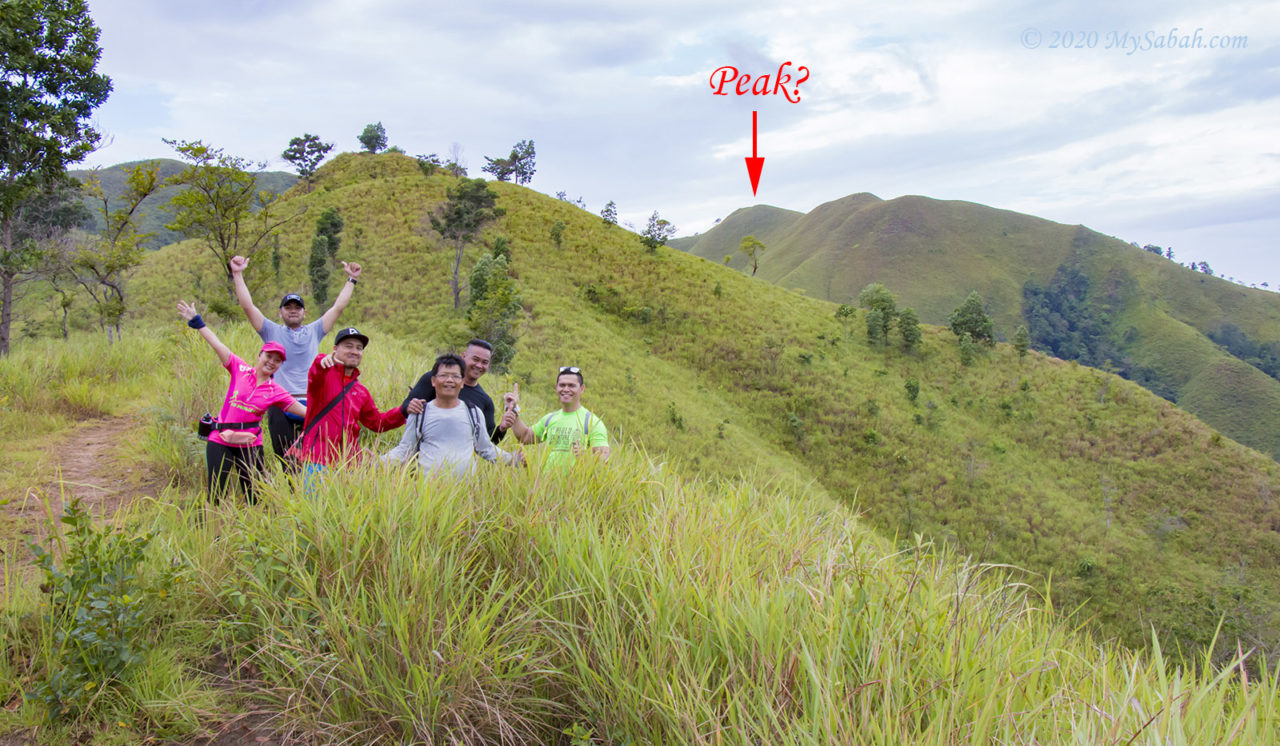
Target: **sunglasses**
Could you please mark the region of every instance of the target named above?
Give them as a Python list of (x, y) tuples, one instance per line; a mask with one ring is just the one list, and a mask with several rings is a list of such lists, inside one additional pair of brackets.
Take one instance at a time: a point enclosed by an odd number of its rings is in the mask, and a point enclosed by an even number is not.
[(564, 366), (559, 368), (559, 374), (580, 374), (581, 372), (580, 368), (575, 366)]

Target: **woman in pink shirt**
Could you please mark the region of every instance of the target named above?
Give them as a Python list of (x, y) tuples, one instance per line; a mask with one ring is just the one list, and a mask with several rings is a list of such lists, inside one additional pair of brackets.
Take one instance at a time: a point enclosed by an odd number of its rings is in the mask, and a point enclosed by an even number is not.
[(209, 499), (215, 503), (228, 491), (231, 476), (235, 474), (248, 502), (255, 503), (253, 480), (262, 473), (264, 466), (262, 447), (261, 419), (268, 408), (274, 406), (301, 417), (305, 416), (305, 408), (271, 378), (286, 358), (285, 348), (277, 342), (264, 343), (253, 366), (232, 353), (205, 324), (193, 305), (179, 300), (178, 312), (208, 343), (230, 375), (230, 384), (221, 410), (208, 441), (206, 451)]

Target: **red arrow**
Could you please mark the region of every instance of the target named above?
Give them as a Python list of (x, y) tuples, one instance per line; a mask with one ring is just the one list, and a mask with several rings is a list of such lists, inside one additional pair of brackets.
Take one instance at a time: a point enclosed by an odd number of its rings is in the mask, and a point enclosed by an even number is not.
[(749, 175), (753, 192), (753, 196), (756, 194), (765, 158), (757, 156), (757, 111), (753, 111), (752, 124), (752, 139), (753, 145), (752, 149), (753, 153), (752, 157), (745, 158), (747, 170)]

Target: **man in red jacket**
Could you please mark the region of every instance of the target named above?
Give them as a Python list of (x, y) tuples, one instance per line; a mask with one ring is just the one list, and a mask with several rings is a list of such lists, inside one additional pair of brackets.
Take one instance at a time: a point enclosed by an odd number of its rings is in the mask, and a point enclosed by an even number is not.
[(316, 403), (308, 411), (301, 436), (291, 450), (304, 464), (308, 490), (312, 482), (327, 466), (354, 463), (360, 459), (358, 437), (361, 425), (375, 432), (385, 432), (402, 426), (405, 422), (405, 413), (421, 414), (425, 401), (415, 398), (403, 411), (398, 406), (384, 412), (377, 409), (367, 388), (359, 380), (359, 366), (369, 339), (352, 326), (337, 332), (333, 352), (315, 357), (308, 374), (307, 401)]

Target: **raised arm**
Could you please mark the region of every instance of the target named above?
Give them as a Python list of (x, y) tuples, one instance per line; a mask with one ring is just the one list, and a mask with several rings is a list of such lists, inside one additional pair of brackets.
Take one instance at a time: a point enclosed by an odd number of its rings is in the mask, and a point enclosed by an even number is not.
[(238, 302), (255, 331), (260, 332), (266, 318), (254, 304), (249, 291), (243, 277), (243, 273), (248, 263), (248, 258), (241, 256), (235, 256), (230, 260), (229, 265), (232, 275), (235, 294)]
[(511, 412), (507, 412), (509, 416), (514, 418), (509, 431), (520, 443), (531, 444), (535, 442), (535, 436), (531, 428), (522, 421), (519, 416)]
[(231, 352), (227, 346), (221, 342), (216, 335), (203, 321), (193, 305), (179, 299), (177, 306), (180, 316), (186, 320), (189, 326), (196, 329), (218, 356), (220, 364), (225, 367), (230, 360)]
[(340, 315), (349, 303), (356, 283), (361, 273), (362, 269), (358, 263), (341, 262), (348, 278), (335, 300), (334, 304), (322, 315), (322, 330), (326, 334), (332, 329)]

